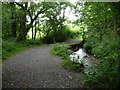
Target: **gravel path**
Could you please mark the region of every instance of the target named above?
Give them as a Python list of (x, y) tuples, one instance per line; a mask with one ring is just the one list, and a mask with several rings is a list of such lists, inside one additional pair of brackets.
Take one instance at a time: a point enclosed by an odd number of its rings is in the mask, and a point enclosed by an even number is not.
[(69, 70), (64, 69), (59, 63), (60, 62), (63, 60), (59, 57), (53, 56), (50, 55), (50, 51), (52, 48), (52, 46), (50, 45), (43, 45), (43, 46), (32, 48), (22, 52), (7, 59), (3, 64), (3, 72), (2, 81), (3, 88), (69, 88), (82, 87), (82, 83), (81, 76), (80, 74)]
[(65, 44), (71, 45), (80, 43), (82, 40), (83, 39), (78, 39), (74, 40), (69, 40), (65, 42), (62, 43)]

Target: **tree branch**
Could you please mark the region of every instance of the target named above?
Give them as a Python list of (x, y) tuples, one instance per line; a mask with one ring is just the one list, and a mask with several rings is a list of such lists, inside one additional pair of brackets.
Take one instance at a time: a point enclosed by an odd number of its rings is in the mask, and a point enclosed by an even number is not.
[(43, 9), (45, 10), (38, 11), (34, 18), (32, 18), (32, 16), (29, 10), (29, 13), (31, 21), (27, 28), (27, 31), (30, 29), (33, 23), (37, 18), (39, 15), (39, 14), (43, 13), (49, 9)]
[(16, 4), (22, 8), (24, 8), (23, 4), (22, 4), (15, 2)]
[(47, 12), (47, 9), (43, 9), (45, 10), (38, 11), (35, 17), (31, 20), (31, 25), (34, 21), (35, 20), (36, 20), (39, 15), (40, 14), (45, 12), (46, 10)]
[(32, 13), (31, 15), (30, 10), (27, 10), (28, 13), (31, 20), (32, 20)]

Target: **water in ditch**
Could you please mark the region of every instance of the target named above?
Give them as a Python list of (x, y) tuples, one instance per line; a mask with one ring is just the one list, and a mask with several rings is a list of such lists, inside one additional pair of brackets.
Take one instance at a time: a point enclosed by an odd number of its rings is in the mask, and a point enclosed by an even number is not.
[(80, 48), (80, 49), (74, 52), (69, 56), (71, 59), (73, 61), (77, 63), (82, 63), (84, 65), (85, 69), (84, 68), (84, 73), (89, 73), (93, 71), (89, 71), (89, 67), (91, 67), (100, 63), (98, 61), (93, 55), (89, 55), (88, 52), (87, 54), (83, 48)]

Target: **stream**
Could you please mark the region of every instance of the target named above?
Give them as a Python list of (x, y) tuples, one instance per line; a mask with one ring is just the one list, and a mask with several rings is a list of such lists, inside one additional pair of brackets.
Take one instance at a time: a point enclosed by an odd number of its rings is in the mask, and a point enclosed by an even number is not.
[(89, 54), (85, 52), (86, 51), (82, 48), (79, 48), (78, 50), (74, 52), (69, 56), (72, 61), (78, 63), (82, 63), (84, 65), (85, 69), (84, 68), (84, 73), (88, 73), (91, 71), (88, 71), (88, 68), (95, 65), (99, 64), (98, 60), (92, 55)]

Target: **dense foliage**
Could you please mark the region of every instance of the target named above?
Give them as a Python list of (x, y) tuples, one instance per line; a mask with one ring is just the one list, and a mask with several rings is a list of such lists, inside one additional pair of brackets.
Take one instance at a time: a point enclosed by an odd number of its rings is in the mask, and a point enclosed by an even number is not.
[[(100, 60), (101, 64), (96, 67), (93, 67), (98, 71), (93, 73), (85, 75), (84, 82), (89, 87), (93, 88), (97, 87), (104, 88), (116, 88), (119, 86), (120, 78), (119, 80), (119, 75), (120, 75), (118, 71), (120, 66), (119, 59), (120, 50), (119, 52), (120, 46), (119, 47), (120, 40), (120, 36), (119, 38), (120, 32), (120, 7), (119, 5), (120, 3), (113, 3), (115, 2), (109, 3), (94, 3), (86, 2), (81, 9), (77, 11), (76, 9), (76, 12), (82, 12), (82, 19), (81, 17), (78, 21), (78, 24), (83, 23), (86, 25), (87, 31), (85, 31), (85, 42), (84, 47), (86, 50), (87, 51), (95, 56)], [(78, 5), (81, 5), (81, 3), (78, 3)]]
[[(2, 23), (3, 31), (2, 33), (3, 39), (7, 39), (11, 37), (17, 38), (17, 41), (23, 41), (28, 38), (28, 34), (30, 31), (32, 35), (32, 39), (36, 40), (35, 39), (39, 36), (39, 39), (41, 39), (46, 43), (53, 43), (54, 41), (59, 42), (67, 40), (69, 38), (74, 35), (75, 36), (70, 30), (68, 26), (63, 24), (67, 19), (65, 16), (65, 10), (67, 7), (71, 7), (72, 9), (73, 5), (71, 3), (67, 2), (60, 2), (62, 3), (56, 2), (41, 2), (37, 3), (31, 2), (32, 3), (26, 2), (6, 2), (2, 3), (2, 8), (3, 10), (2, 15), (3, 15), (2, 19), (3, 25)], [(78, 33), (77, 31), (76, 33)], [(9, 7), (11, 8), (8, 8)], [(38, 34), (40, 35), (37, 35)], [(65, 38), (62, 38), (63, 37)]]

